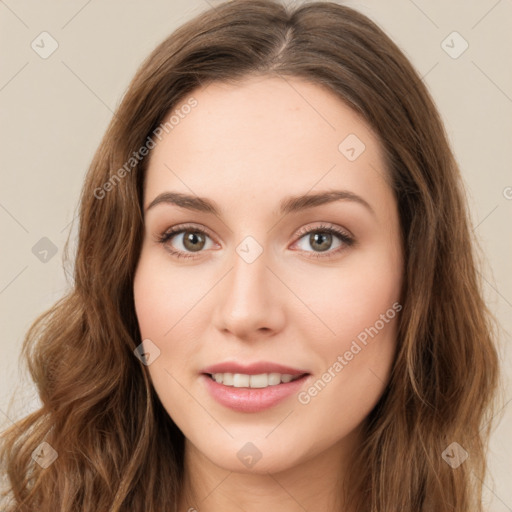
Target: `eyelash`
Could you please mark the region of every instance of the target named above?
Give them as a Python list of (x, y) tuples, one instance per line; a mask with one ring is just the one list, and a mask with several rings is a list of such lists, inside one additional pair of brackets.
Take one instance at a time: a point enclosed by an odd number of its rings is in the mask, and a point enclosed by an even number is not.
[[(314, 232), (335, 234), (340, 239), (343, 244), (349, 247), (355, 243), (355, 240), (345, 232), (333, 226), (323, 225), (303, 228), (297, 233), (298, 240), (310, 233)], [(207, 231), (192, 225), (178, 225), (157, 236), (156, 240), (158, 243), (165, 244), (175, 235), (187, 231), (195, 232), (203, 234), (211, 238)], [(313, 252), (311, 257), (316, 258), (329, 258), (343, 250), (343, 245), (332, 251), (320, 252)], [(176, 250), (166, 247), (172, 256), (179, 258), (196, 258), (194, 254)], [(309, 253), (311, 251), (305, 251)]]

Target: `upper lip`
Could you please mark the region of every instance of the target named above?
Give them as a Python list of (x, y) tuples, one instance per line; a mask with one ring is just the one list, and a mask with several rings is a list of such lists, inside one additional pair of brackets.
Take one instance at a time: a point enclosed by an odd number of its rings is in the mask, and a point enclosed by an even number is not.
[(275, 363), (262, 361), (248, 364), (242, 364), (234, 362), (223, 362), (206, 367), (201, 372), (206, 374), (225, 373), (234, 373), (251, 375), (255, 375), (267, 373), (275, 373), (295, 375), (303, 375), (309, 373), (306, 371), (290, 367)]

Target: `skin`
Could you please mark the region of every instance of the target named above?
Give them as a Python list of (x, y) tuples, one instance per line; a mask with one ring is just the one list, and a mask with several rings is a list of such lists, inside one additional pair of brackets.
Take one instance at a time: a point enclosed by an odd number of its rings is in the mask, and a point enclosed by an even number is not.
[[(144, 187), (144, 209), (162, 192), (175, 191), (213, 199), (221, 211), (219, 216), (162, 203), (145, 212), (145, 237), (134, 281), (135, 305), (142, 339), (151, 339), (161, 353), (147, 368), (161, 403), (186, 437), (185, 487), (179, 510), (224, 511), (346, 511), (338, 489), (362, 440), (360, 427), (385, 390), (395, 354), (398, 312), (306, 405), (295, 394), (270, 409), (256, 413), (236, 412), (213, 400), (198, 375), (205, 366), (225, 361), (247, 362), (272, 361), (310, 372), (300, 391), (308, 390), (350, 347), (352, 342), (400, 300), (403, 261), (397, 205), (387, 180), (380, 141), (367, 124), (329, 90), (298, 78), (249, 77), (237, 85), (215, 83), (192, 93), (199, 104), (152, 149)], [(278, 212), (279, 201), (288, 196), (337, 189), (349, 190), (369, 203), (374, 213), (356, 201), (341, 200), (281, 216)], [(347, 246), (334, 235), (327, 251), (323, 253), (309, 236), (297, 234), (302, 227), (317, 227), (322, 224), (341, 228), (357, 241)], [(198, 253), (178, 234), (164, 245), (155, 238), (180, 223), (192, 223), (209, 231)], [(367, 146), (358, 158), (350, 162), (338, 147), (348, 134), (355, 134)], [(249, 265), (235, 249), (250, 234), (264, 252)], [(261, 459), (250, 468), (243, 466), (236, 453), (249, 441), (261, 451)], [(192, 254), (190, 259), (173, 257), (168, 248)]]

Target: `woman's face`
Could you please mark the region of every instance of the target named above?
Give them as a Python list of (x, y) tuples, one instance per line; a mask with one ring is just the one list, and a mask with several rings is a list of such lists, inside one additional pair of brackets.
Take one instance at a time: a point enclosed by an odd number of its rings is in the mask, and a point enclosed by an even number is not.
[[(229, 471), (276, 472), (328, 453), (337, 457), (354, 445), (354, 435), (385, 389), (394, 357), (402, 272), (402, 255), (397, 205), (388, 183), (379, 141), (365, 122), (333, 94), (301, 79), (250, 78), (238, 86), (215, 83), (193, 92), (192, 108), (182, 108), (189, 98), (184, 99), (173, 112), (172, 129), (161, 136), (151, 154), (144, 187), (145, 236), (134, 282), (135, 306), (151, 379), (164, 408), (186, 436), (188, 450)], [(173, 228), (177, 233), (158, 241)]]

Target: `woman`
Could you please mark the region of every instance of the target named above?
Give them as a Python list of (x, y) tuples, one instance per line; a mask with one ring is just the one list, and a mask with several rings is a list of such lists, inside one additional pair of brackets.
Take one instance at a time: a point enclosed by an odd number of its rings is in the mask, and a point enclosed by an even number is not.
[(434, 511), (480, 511), (485, 452), (498, 373), (492, 318), (482, 299), (461, 179), (436, 108), (422, 81), (396, 45), (369, 19), (347, 7), (325, 2), (288, 8), (267, 0), (226, 2), (186, 23), (156, 48), (137, 72), (93, 160), (83, 188), (73, 291), (37, 320), (27, 334), (23, 350), (44, 406), (2, 435), (12, 501), (4, 510), (116, 511), (211, 510)]

